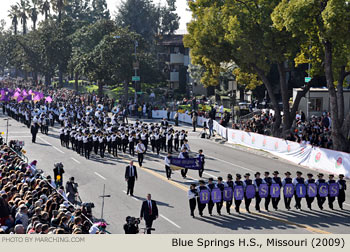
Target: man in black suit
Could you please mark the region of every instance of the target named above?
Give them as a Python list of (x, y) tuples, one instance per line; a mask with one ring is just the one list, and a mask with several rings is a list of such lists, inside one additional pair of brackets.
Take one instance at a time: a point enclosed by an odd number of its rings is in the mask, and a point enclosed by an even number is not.
[(32, 139), (32, 143), (35, 143), (36, 141), (36, 136), (38, 132), (38, 129), (39, 127), (37, 123), (33, 123), (31, 126), (30, 131), (31, 129)]
[(133, 165), (133, 161), (130, 161), (129, 167), (128, 165), (126, 168), (125, 175), (125, 179), (127, 182), (127, 195), (128, 195), (130, 191), (130, 194), (132, 197), (133, 195), (135, 180), (137, 180), (137, 173), (136, 166)]
[(145, 200), (142, 204), (141, 212), (140, 215), (140, 219), (144, 218), (145, 220), (147, 230), (147, 234), (151, 234), (151, 230), (152, 226), (154, 220), (158, 218), (158, 209), (155, 201), (153, 200), (151, 200), (151, 194), (147, 194), (147, 200)]

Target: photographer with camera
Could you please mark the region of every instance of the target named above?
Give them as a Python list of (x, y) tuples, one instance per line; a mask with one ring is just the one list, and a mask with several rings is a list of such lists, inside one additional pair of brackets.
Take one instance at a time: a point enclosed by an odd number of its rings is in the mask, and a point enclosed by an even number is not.
[(57, 187), (62, 186), (63, 182), (63, 176), (64, 172), (65, 172), (63, 168), (63, 164), (60, 162), (61, 163), (56, 163), (54, 166), (53, 173), (54, 171), (54, 178), (56, 186)]
[(125, 234), (137, 234), (139, 233), (139, 229), (138, 225), (140, 224), (140, 218), (137, 218), (129, 216), (127, 217), (126, 218), (126, 223), (123, 228), (124, 228)]
[(74, 182), (74, 177), (71, 177), (69, 181), (67, 181), (65, 189), (67, 194), (68, 201), (74, 205), (76, 204), (76, 199), (75, 199), (78, 194), (78, 184)]

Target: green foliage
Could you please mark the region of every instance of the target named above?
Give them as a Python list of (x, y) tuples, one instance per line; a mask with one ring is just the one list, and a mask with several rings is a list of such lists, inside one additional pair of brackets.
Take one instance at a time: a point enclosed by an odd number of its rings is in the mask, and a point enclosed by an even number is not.
[(256, 89), (256, 87), (260, 86), (264, 83), (259, 79), (258, 80), (258, 76), (255, 74), (243, 72), (240, 68), (235, 68), (233, 72), (234, 75), (238, 84), (244, 86), (246, 90), (252, 90)]
[(173, 32), (178, 29), (179, 25), (179, 18), (175, 11), (176, 11), (175, 4), (176, 0), (167, 1), (169, 5), (167, 6), (156, 6), (153, 2), (153, 0), (123, 0), (118, 10), (116, 20), (117, 24), (121, 26), (126, 27), (130, 30), (139, 34), (150, 44), (151, 44), (155, 41), (156, 35), (160, 34), (162, 35), (175, 33)]

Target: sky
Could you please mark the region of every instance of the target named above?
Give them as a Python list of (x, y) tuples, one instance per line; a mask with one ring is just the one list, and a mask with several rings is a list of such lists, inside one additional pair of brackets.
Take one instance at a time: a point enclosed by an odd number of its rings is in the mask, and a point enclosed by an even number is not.
[[(185, 0), (177, 0), (177, 12), (181, 19), (180, 20), (180, 27), (177, 33), (185, 33), (186, 31), (186, 23), (190, 22), (191, 16), (191, 12), (187, 11), (187, 1)], [(8, 9), (9, 11), (11, 5), (15, 4), (19, 1), (17, 0), (0, 0), (0, 19), (4, 19), (7, 23), (7, 27), (9, 27), (11, 22), (9, 18), (8, 17)], [(107, 0), (107, 4), (113, 18), (118, 5), (121, 3), (121, 0)], [(154, 4), (155, 3), (161, 2), (161, 4), (165, 4), (167, 2), (164, 0), (154, 0)]]

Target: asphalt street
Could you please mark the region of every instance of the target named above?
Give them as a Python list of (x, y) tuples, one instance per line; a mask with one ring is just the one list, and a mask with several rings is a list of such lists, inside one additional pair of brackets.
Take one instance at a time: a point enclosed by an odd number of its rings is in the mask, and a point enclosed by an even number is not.
[[(187, 179), (183, 179), (178, 171), (173, 173), (171, 181), (166, 179), (164, 165), (164, 153), (158, 156), (150, 152), (146, 154), (143, 168), (138, 167), (139, 178), (135, 186), (134, 198), (126, 195), (126, 183), (124, 177), (125, 168), (132, 158), (137, 163), (137, 157), (133, 158), (126, 154), (118, 153), (118, 159), (107, 154), (104, 160), (93, 154), (89, 161), (70, 149), (61, 147), (58, 133), (59, 129), (57, 123), (55, 128), (50, 128), (48, 136), (38, 133), (36, 144), (31, 143), (31, 137), (30, 130), (24, 125), (12, 119), (9, 123), (9, 139), (24, 140), (26, 154), (30, 161), (35, 160), (39, 161), (37, 167), (47, 174), (53, 175), (53, 164), (57, 162), (63, 162), (65, 170), (64, 182), (73, 175), (79, 186), (79, 194), (84, 202), (94, 202), (95, 206), (93, 213), (96, 218), (101, 218), (102, 198), (103, 188), (105, 184), (106, 193), (112, 196), (105, 199), (103, 218), (108, 224), (108, 230), (112, 233), (123, 233), (123, 226), (126, 216), (139, 216), (142, 202), (145, 198), (147, 193), (151, 193), (153, 199), (157, 201), (160, 215), (153, 225), (156, 230), (155, 234), (211, 234), (248, 233), (305, 234), (314, 233), (323, 234), (334, 233), (338, 234), (350, 233), (350, 198), (349, 194), (345, 203), (345, 209), (340, 211), (335, 201), (335, 210), (330, 210), (326, 202), (324, 211), (319, 211), (315, 199), (312, 211), (307, 210), (305, 200), (302, 201), (303, 211), (292, 210), (288, 211), (284, 209), (283, 198), (279, 204), (279, 210), (259, 213), (254, 210), (254, 199), (251, 205), (251, 213), (246, 213), (244, 209), (238, 215), (231, 209), (231, 215), (226, 214), (225, 205), (222, 210), (222, 216), (218, 216), (214, 206), (213, 216), (209, 216), (206, 208), (204, 212), (204, 216), (200, 218), (196, 210), (197, 217), (193, 219), (190, 215), (187, 193), (190, 184), (198, 181), (199, 177), (197, 171), (189, 171)], [(305, 174), (311, 171), (315, 176), (318, 171), (312, 171), (306, 168), (289, 163), (262, 152), (235, 148), (217, 139), (199, 139), (199, 132), (191, 132), (191, 128), (185, 124), (180, 127), (189, 131), (189, 142), (193, 156), (199, 149), (203, 149), (206, 156), (206, 162), (204, 178), (223, 176), (225, 180), (228, 173), (245, 175), (248, 171), (252, 176), (257, 171), (262, 173), (266, 171), (272, 172), (278, 170), (281, 176), (288, 170), (294, 175), (299, 170)], [(0, 131), (6, 132), (6, 116), (0, 115)], [(143, 221), (140, 227), (144, 227)]]

